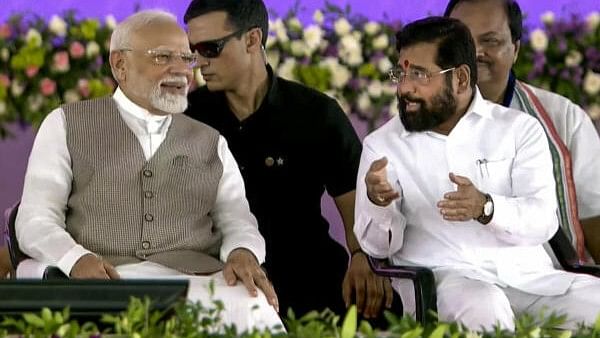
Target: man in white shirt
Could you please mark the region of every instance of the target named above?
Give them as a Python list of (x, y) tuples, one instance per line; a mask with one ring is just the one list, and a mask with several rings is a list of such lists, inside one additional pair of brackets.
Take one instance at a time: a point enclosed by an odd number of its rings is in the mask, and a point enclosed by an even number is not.
[(20, 248), (34, 259), (56, 266), (71, 278), (84, 279), (153, 278), (190, 278), (189, 300), (210, 302), (209, 281), (214, 280), (215, 298), (224, 301), (223, 322), (236, 325), (240, 331), (257, 327), (262, 328), (282, 324), (276, 312), (278, 298), (259, 264), (265, 260), (265, 244), (246, 200), (242, 177), (224, 139), (213, 129), (181, 114), (187, 107), (187, 94), (197, 56), (190, 52), (187, 35), (178, 25), (174, 16), (166, 12), (150, 10), (134, 14), (118, 25), (111, 38), (110, 61), (113, 74), (119, 85), (113, 96), (64, 105), (50, 113), (41, 126), (30, 157), (16, 227)]
[(478, 84), (484, 98), (511, 108), (521, 110), (537, 118), (545, 129), (552, 152), (559, 210), (559, 224), (572, 241), (581, 261), (588, 261), (590, 254), (596, 262), (600, 263), (600, 155), (600, 138), (590, 118), (582, 108), (565, 97), (531, 85), (517, 79), (511, 69), (518, 56), (522, 31), (522, 12), (516, 0), (450, 0), (443, 15), (459, 19), (468, 26), (475, 41), (477, 56), (477, 66), (480, 74)]
[[(440, 320), (459, 320), (472, 329), (489, 329), (498, 323), (502, 328), (514, 329), (514, 316), (523, 312), (537, 313), (547, 306), (552, 311), (568, 314), (570, 320), (565, 326), (573, 329), (578, 322), (593, 323), (600, 308), (600, 280), (586, 275), (578, 275), (554, 269), (542, 246), (557, 230), (555, 185), (552, 176), (552, 162), (546, 138), (540, 124), (528, 115), (484, 100), (476, 86), (477, 74), (474, 43), (467, 27), (455, 19), (434, 17), (410, 23), (397, 35), (398, 67), (391, 72), (392, 80), (398, 83), (399, 116), (365, 138), (358, 177), (355, 232), (364, 250), (375, 257), (388, 258), (395, 264), (411, 264), (427, 266), (433, 270), (436, 279), (437, 303)], [(410, 288), (396, 280), (392, 283), (410, 309)]]

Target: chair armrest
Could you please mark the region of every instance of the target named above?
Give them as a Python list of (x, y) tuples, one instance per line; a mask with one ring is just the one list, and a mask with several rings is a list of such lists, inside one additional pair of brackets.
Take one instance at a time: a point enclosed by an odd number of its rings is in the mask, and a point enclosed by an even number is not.
[(589, 265), (574, 264), (563, 267), (565, 270), (570, 272), (577, 273), (581, 273), (591, 275), (596, 277), (600, 277), (600, 265)]
[(378, 259), (368, 256), (368, 260), (372, 270), (378, 275), (392, 278), (405, 279), (409, 279), (413, 281), (415, 292), (415, 318), (422, 323), (430, 321), (430, 311), (437, 312), (437, 301), (435, 285), (435, 279), (432, 270), (428, 268), (420, 266), (409, 266), (389, 265), (387, 261)]

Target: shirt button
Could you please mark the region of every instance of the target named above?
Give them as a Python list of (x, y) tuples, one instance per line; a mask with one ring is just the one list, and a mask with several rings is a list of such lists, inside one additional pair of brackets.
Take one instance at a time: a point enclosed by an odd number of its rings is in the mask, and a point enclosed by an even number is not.
[(238, 128), (239, 131), (242, 131), (243, 130), (243, 126), (240, 125)]
[(143, 241), (142, 244), (142, 248), (145, 249), (149, 249), (150, 247), (150, 242), (148, 241)]
[(146, 177), (152, 177), (153, 173), (151, 170), (146, 169), (146, 170), (143, 171), (143, 175)]
[(147, 199), (149, 199), (153, 198), (153, 192), (151, 191), (145, 191), (144, 193), (144, 197)]
[(240, 166), (239, 169), (240, 167), (240, 171), (244, 171), (245, 170), (245, 166)]
[(144, 215), (145, 220), (149, 222), (152, 222), (154, 218), (152, 214), (148, 213)]

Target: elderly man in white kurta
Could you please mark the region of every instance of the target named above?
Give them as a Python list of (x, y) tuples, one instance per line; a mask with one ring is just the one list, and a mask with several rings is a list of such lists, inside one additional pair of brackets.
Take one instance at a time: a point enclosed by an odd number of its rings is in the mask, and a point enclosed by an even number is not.
[(277, 297), (260, 266), (265, 256), (265, 244), (246, 200), (242, 177), (223, 137), (213, 129), (181, 114), (187, 108), (187, 92), (196, 58), (190, 51), (187, 37), (172, 14), (159, 11), (142, 11), (127, 18), (115, 30), (111, 38), (110, 64), (119, 86), (114, 95), (65, 105), (51, 112), (40, 127), (29, 161), (21, 204), (16, 223), (16, 231), (21, 249), (36, 260), (56, 266), (72, 278), (116, 279), (121, 278), (186, 278), (190, 280), (188, 299), (209, 305), (210, 297), (208, 285), (211, 280), (215, 283), (214, 298), (224, 301), (223, 323), (236, 325), (239, 331), (282, 325), (277, 313)]
[[(570, 321), (564, 326), (572, 328), (579, 322), (593, 323), (600, 308), (600, 279), (556, 270), (542, 246), (557, 231), (556, 202), (551, 158), (543, 129), (535, 119), (519, 111), (508, 109), (483, 99), (476, 86), (477, 74), (474, 43), (467, 28), (454, 18), (428, 18), (408, 25), (396, 36), (399, 55), (398, 67), (391, 72), (392, 80), (398, 83), (399, 108), (400, 114), (365, 139), (358, 177), (355, 232), (364, 250), (371, 255), (389, 259), (395, 264), (412, 264), (430, 267), (434, 271), (440, 320), (459, 320), (472, 329), (489, 329), (498, 324), (503, 328), (514, 329), (514, 315), (526, 312), (537, 313), (544, 308), (569, 315)], [(392, 283), (410, 309), (410, 289), (397, 280)]]

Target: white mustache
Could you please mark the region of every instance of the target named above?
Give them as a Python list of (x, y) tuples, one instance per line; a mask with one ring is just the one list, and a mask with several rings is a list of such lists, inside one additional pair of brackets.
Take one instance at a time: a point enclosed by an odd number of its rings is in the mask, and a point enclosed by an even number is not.
[(180, 84), (186, 86), (188, 86), (189, 85), (188, 80), (188, 78), (184, 76), (170, 76), (163, 79), (159, 82), (159, 86), (165, 83), (171, 83)]

